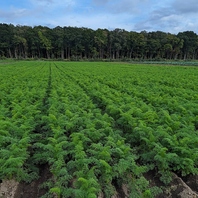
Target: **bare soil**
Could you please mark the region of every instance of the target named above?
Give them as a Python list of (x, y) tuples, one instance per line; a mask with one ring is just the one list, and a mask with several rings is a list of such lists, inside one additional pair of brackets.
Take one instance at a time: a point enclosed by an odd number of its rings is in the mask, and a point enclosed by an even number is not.
[(0, 184), (0, 198), (14, 198), (15, 194), (19, 184), (17, 181), (13, 180), (3, 180)]
[(40, 168), (40, 177), (39, 179), (34, 181), (30, 183), (21, 182), (18, 186), (18, 187), (15, 194), (14, 198), (38, 198), (45, 194), (46, 193), (46, 189), (40, 188), (40, 184), (41, 185), (46, 181), (52, 177), (52, 175), (49, 170), (49, 167), (46, 165), (42, 165)]
[(46, 189), (43, 189), (39, 187), (39, 186), (52, 177), (52, 174), (51, 174), (47, 165), (42, 165), (40, 168), (40, 176), (38, 180), (34, 180), (33, 182), (29, 183), (21, 182), (19, 183), (13, 180), (6, 180), (1, 182), (0, 185), (0, 198), (38, 198), (45, 194), (46, 193)]
[(188, 177), (185, 178), (185, 183), (183, 179), (183, 178), (180, 177), (173, 173), (172, 172), (173, 177), (172, 181), (166, 186), (160, 181), (159, 177), (157, 177), (154, 171), (150, 171), (149, 173), (145, 174), (145, 176), (150, 182), (151, 186), (157, 186), (163, 189), (163, 193), (159, 194), (156, 198), (198, 198), (198, 176), (194, 176), (192, 175)]
[[(149, 181), (151, 186), (157, 186), (162, 188), (163, 189), (163, 193), (157, 196), (156, 198), (198, 198), (198, 178), (197, 174), (196, 176), (191, 175), (184, 178), (179, 177), (175, 174), (173, 172), (173, 179), (171, 183), (169, 185), (165, 186), (164, 185), (159, 179), (154, 172), (151, 171), (147, 173), (146, 172), (145, 176)], [(0, 185), (0, 198), (38, 198), (45, 194), (46, 193), (46, 189), (39, 188), (40, 185), (51, 178), (52, 178), (52, 176), (49, 170), (48, 166), (44, 165), (41, 168), (40, 174), (40, 178), (30, 183), (25, 183), (23, 182), (19, 183), (14, 180), (6, 180), (1, 182)], [(128, 198), (127, 191), (127, 186), (123, 185), (122, 189), (118, 189), (117, 192), (112, 198)], [(100, 198), (104, 198), (104, 195), (102, 193), (97, 197)]]

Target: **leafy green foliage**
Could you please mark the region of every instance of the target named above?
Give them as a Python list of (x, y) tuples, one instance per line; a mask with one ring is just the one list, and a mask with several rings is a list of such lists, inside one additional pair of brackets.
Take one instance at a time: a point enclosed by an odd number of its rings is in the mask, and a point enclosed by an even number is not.
[[(157, 170), (163, 183), (168, 184), (172, 178), (171, 171), (182, 175), (197, 174), (198, 159), (197, 116), (198, 111), (197, 94), (194, 85), (197, 81), (197, 70), (191, 67), (187, 69), (175, 67), (156, 67), (128, 65), (105, 65), (91, 66), (87, 62), (82, 68), (81, 63), (70, 63), (28, 62), (21, 66), (18, 62), (2, 69), (0, 76), (1, 83), (0, 88), (0, 157), (0, 179), (15, 178), (28, 182), (39, 177), (39, 166), (47, 164), (52, 175), (51, 180), (47, 181), (45, 187), (49, 191), (42, 197), (97, 197), (101, 192), (106, 197), (115, 196), (117, 188), (121, 188), (123, 184), (127, 186), (130, 197), (154, 197), (161, 192), (157, 187), (149, 188), (149, 182), (143, 177), (143, 173), (151, 169)], [(17, 65), (17, 71), (13, 70)]]

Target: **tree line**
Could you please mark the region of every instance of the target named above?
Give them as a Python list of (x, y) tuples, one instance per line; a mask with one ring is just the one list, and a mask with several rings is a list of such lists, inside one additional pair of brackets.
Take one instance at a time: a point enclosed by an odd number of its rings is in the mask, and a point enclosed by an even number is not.
[(198, 59), (198, 35), (192, 31), (179, 32), (177, 35), (160, 31), (151, 32), (143, 31), (142, 32), (128, 31), (121, 29), (107, 30), (109, 29), (100, 29), (94, 30), (89, 28), (79, 27), (62, 27), (58, 26), (54, 28), (50, 28), (45, 26), (21, 26), (19, 25), (15, 26), (11, 24), (0, 24), (0, 58), (8, 58), (25, 59), (29, 58), (38, 59), (42, 58), (53, 59), (67, 59), (71, 60), (84, 59), (147, 59), (161, 59)]

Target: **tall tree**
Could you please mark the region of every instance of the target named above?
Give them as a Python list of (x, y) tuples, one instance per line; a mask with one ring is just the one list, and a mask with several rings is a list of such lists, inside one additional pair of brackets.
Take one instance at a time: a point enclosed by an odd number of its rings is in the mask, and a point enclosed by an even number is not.
[(102, 58), (103, 59), (104, 57), (108, 57), (107, 56), (105, 52), (107, 47), (108, 35), (108, 30), (104, 29), (97, 29), (95, 32), (94, 40), (96, 45), (96, 48), (99, 53), (97, 54), (99, 55), (98, 58)]
[(14, 41), (14, 28), (15, 28), (14, 26), (10, 24), (11, 25), (4, 24), (0, 24), (0, 56), (3, 57), (7, 57), (12, 58), (14, 57), (13, 53)]
[(55, 58), (59, 58), (64, 59), (65, 57), (65, 52), (64, 54), (65, 49), (64, 42), (64, 29), (59, 26), (57, 26), (57, 27), (53, 29), (53, 41), (52, 41), (54, 52)]
[(139, 33), (133, 31), (129, 32), (125, 30), (117, 28), (113, 30), (101, 29), (93, 30), (89, 28), (81, 27), (82, 28), (74, 27), (62, 27), (58, 26), (52, 29), (48, 27), (38, 26), (33, 27), (27, 26), (0, 24), (0, 57), (17, 58), (51, 58), (72, 59), (72, 60), (92, 58), (105, 59), (103, 58), (118, 59), (124, 58), (135, 59), (154, 59), (158, 58), (175, 59), (179, 58), (188, 59), (198, 59), (198, 35), (192, 31), (181, 32), (176, 35), (159, 31), (153, 32), (148, 32), (144, 31)]
[(38, 36), (40, 40), (41, 45), (42, 43), (42, 48), (45, 49), (46, 55), (46, 56), (49, 60), (50, 56), (50, 52), (52, 48), (52, 46), (51, 41), (49, 37), (50, 37), (52, 36), (48, 33), (50, 32), (46, 32), (50, 29), (48, 28), (41, 28), (43, 29), (39, 29), (38, 32)]
[(191, 59), (189, 58), (195, 59), (196, 56), (195, 55), (196, 50), (198, 47), (198, 38), (197, 34), (192, 31), (184, 31), (186, 32), (182, 32), (178, 33), (177, 37), (181, 39), (182, 41), (183, 39), (183, 46), (182, 50), (183, 54), (183, 58), (184, 60), (187, 59)]

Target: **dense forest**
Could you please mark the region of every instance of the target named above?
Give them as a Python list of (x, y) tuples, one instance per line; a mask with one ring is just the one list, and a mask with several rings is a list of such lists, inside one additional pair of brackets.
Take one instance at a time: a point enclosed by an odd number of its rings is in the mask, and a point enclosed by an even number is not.
[(30, 58), (37, 59), (44, 58), (77, 60), (78, 59), (124, 59), (122, 60), (131, 59), (153, 59), (159, 60), (162, 59), (198, 59), (198, 35), (192, 31), (179, 32), (177, 35), (160, 31), (152, 32), (148, 32), (144, 31), (140, 32), (131, 31), (127, 31), (123, 29), (116, 29), (112, 30), (102, 29), (93, 30), (88, 28), (80, 27), (61, 27), (59, 26), (52, 28), (41, 26), (21, 26), (19, 25), (15, 26), (11, 24), (0, 24), (0, 59), (7, 58), (25, 59)]

